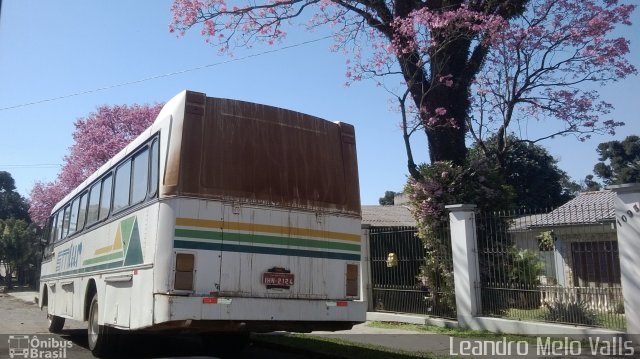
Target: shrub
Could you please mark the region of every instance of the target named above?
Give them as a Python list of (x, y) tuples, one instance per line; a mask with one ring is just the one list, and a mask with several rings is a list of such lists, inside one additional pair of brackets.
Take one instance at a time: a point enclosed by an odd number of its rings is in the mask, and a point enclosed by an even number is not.
[(514, 291), (512, 301), (509, 306), (520, 309), (531, 309), (538, 308), (541, 303), (541, 294), (539, 288), (540, 283), (539, 278), (543, 271), (543, 263), (535, 252), (529, 250), (512, 247), (509, 253), (511, 258), (511, 266), (509, 269), (509, 276), (510, 284)]
[(571, 302), (567, 303), (563, 302), (554, 302), (550, 304), (545, 304), (548, 310), (544, 316), (544, 320), (556, 322), (587, 325), (588, 326), (594, 326), (598, 324), (598, 321), (595, 313), (587, 307), (586, 303), (579, 301), (581, 302)]
[(477, 203), (480, 209), (496, 209), (505, 208), (511, 197), (496, 169), (487, 161), (471, 158), (463, 167), (449, 162), (438, 162), (428, 165), (421, 165), (419, 169), (422, 179), (410, 178), (405, 190), (409, 197), (410, 209), (417, 222), (418, 234), (422, 241), (425, 252), (425, 262), (421, 267), (417, 277), (421, 284), (430, 294), (429, 303), (442, 311), (455, 312), (455, 296), (453, 272), (453, 264), (451, 258), (451, 242), (447, 233), (449, 218), (445, 208), (446, 204)]
[(625, 314), (624, 300), (619, 300), (615, 305), (614, 309), (614, 313), (617, 314)]

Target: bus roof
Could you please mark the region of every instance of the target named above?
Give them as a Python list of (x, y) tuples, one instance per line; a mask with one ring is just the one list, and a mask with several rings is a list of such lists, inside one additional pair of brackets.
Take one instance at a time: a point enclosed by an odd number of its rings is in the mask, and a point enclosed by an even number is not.
[(163, 134), (162, 146), (167, 146), (166, 163), (161, 169), (160, 193), (166, 195), (190, 195), (239, 200), (243, 202), (263, 203), (302, 208), (334, 210), (360, 216), (360, 205), (354, 131), (351, 125), (339, 122), (335, 123), (294, 111), (242, 101), (207, 97), (202, 93), (183, 91), (166, 103), (152, 125), (84, 181), (54, 207), (52, 214), (162, 129), (170, 134)]

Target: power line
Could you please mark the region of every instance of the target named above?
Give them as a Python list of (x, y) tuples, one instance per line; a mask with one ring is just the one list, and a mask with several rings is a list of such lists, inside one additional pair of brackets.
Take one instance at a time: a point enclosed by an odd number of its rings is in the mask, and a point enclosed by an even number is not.
[(228, 60), (168, 73), (164, 74), (151, 76), (146, 78), (120, 83), (74, 93), (29, 102), (0, 108), (0, 111), (2, 111), (30, 106), (43, 103), (56, 101), (111, 89), (145, 82), (162, 78), (174, 76), (213, 67), (244, 60), (282, 51), (301, 46), (321, 41), (332, 37), (331, 35), (294, 44), (275, 49), (262, 52)]
[(60, 167), (63, 165), (61, 164), (0, 164), (0, 168), (55, 168)]

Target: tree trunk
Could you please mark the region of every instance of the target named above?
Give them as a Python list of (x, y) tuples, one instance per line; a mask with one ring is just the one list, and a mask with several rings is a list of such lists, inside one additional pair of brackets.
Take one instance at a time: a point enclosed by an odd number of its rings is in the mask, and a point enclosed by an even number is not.
[(465, 128), (463, 124), (460, 129), (450, 128), (437, 128), (431, 129), (427, 128), (425, 131), (428, 139), (429, 151), (431, 163), (442, 161), (450, 161), (457, 165), (463, 165), (467, 154), (467, 148), (465, 142)]
[[(468, 74), (464, 73), (467, 69), (466, 61), (471, 43), (467, 40), (456, 40), (439, 49), (430, 56), (431, 61), (430, 86), (429, 91), (424, 94), (424, 104), (429, 112), (423, 113), (423, 121), (427, 121), (430, 117), (436, 116), (435, 109), (440, 108), (446, 109), (446, 114), (438, 117), (438, 123), (434, 126), (424, 126), (427, 135), (431, 162), (444, 161), (450, 161), (457, 165), (464, 165), (467, 153), (467, 148), (465, 143), (466, 127), (466, 121), (470, 107)], [(452, 76), (453, 86), (447, 86), (439, 80), (441, 76)], [(448, 119), (453, 119), (451, 123)]]

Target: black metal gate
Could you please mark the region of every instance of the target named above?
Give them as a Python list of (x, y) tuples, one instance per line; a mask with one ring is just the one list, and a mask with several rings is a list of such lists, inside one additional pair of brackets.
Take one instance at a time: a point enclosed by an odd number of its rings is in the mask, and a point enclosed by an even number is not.
[(418, 230), (414, 227), (370, 227), (370, 251), (371, 265), (372, 299), (375, 311), (382, 312), (396, 312), (429, 315), (448, 318), (452, 317), (454, 313), (440, 313), (432, 306), (428, 290), (418, 280), (419, 269), (425, 263), (425, 251), (421, 240), (416, 235)]
[(614, 218), (604, 218), (610, 209), (605, 206), (585, 205), (581, 206), (564, 206), (551, 212), (520, 210), (495, 212), (477, 212), (476, 217), (477, 242), (479, 258), (480, 280), (478, 284), (481, 295), (477, 299), (481, 309), (482, 315), (529, 321), (540, 321), (600, 327), (616, 330), (625, 330), (624, 302), (622, 294), (619, 255)]

